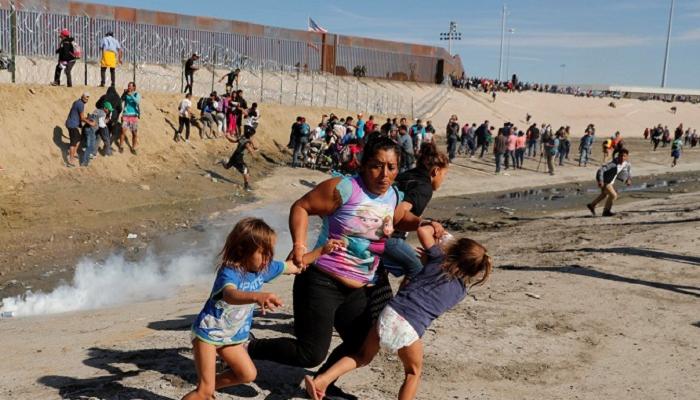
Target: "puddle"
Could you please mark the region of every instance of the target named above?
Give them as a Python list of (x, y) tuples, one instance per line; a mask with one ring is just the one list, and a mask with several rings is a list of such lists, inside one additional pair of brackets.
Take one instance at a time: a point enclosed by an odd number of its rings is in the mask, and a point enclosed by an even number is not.
[[(585, 205), (593, 199), (601, 190), (592, 182), (539, 187), (530, 189), (434, 199), (429, 206), (429, 216), (446, 220), (461, 226), (467, 230), (477, 230), (501, 227), (505, 220), (513, 217), (523, 217), (538, 216), (559, 211), (575, 209), (585, 209)], [(647, 198), (661, 198), (673, 193), (693, 192), (700, 191), (700, 178), (697, 173), (668, 174), (633, 178), (634, 185), (628, 187), (622, 182), (617, 182), (615, 187), (620, 195), (616, 204)]]

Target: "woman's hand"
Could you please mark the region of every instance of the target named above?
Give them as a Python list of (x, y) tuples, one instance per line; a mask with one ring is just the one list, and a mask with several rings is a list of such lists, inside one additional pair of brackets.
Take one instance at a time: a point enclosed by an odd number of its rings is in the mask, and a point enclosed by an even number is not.
[(267, 310), (274, 311), (275, 308), (283, 306), (282, 301), (275, 294), (271, 293), (261, 292), (256, 297), (256, 302), (260, 307), (264, 316)]
[(295, 266), (303, 271), (307, 268), (303, 260), (303, 256), (305, 255), (306, 251), (306, 246), (299, 244), (295, 244), (292, 251), (291, 258), (292, 261)]
[(345, 247), (345, 241), (341, 239), (331, 239), (323, 246), (322, 253), (323, 255), (330, 253), (334, 251), (337, 251)]
[(434, 221), (431, 221), (430, 224), (433, 227), (434, 231), (434, 237), (435, 239), (439, 239), (445, 234), (445, 230), (443, 226), (438, 222)]

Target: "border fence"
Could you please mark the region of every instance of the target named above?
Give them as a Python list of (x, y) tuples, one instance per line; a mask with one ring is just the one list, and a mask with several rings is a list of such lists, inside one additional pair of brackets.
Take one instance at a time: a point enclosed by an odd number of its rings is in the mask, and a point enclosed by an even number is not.
[[(254, 98), (288, 104), (301, 104), (349, 107), (351, 99), (357, 104), (365, 103), (367, 111), (421, 114), (421, 108), (430, 108), (430, 104), (418, 104), (378, 85), (355, 85), (355, 92), (350, 100), (350, 83), (358, 75), (375, 78), (426, 83), (443, 83), (449, 75), (460, 75), (463, 69), (459, 58), (450, 56), (443, 48), (331, 34), (325, 34), (280, 28), (242, 22), (60, 0), (0, 0), (0, 48), (5, 53), (12, 50), (12, 57), (45, 60), (42, 71), (35, 60), (27, 68), (23, 81), (38, 82), (47, 81), (52, 67), (47, 60), (55, 58), (58, 30), (67, 27), (83, 49), (83, 59), (72, 71), (76, 82), (94, 82), (98, 73), (99, 43), (105, 32), (112, 31), (124, 48), (126, 62), (119, 75), (130, 79), (148, 83), (150, 89), (169, 91), (182, 90), (182, 68), (184, 61), (194, 52), (201, 54), (200, 64), (206, 67), (197, 74), (200, 82), (209, 73), (212, 87), (223, 71), (238, 68), (244, 71), (242, 86)], [(199, 94), (206, 93), (209, 85), (200, 84)]]

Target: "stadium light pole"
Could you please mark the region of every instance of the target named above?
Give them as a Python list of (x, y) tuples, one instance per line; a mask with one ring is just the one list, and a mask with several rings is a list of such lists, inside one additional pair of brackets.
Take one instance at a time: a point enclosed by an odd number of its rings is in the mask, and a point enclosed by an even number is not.
[(504, 3), (502, 13), (502, 31), (500, 47), (499, 67), (498, 72), (498, 80), (501, 81), (503, 65), (504, 40), (505, 38), (506, 15), (506, 6)]
[(457, 32), (457, 23), (454, 21), (450, 21), (449, 28), (448, 32), (444, 32), (440, 33), (440, 40), (444, 40), (448, 41), (448, 53), (452, 56), (452, 40), (461, 40), (461, 32)]
[(516, 29), (512, 28), (508, 28), (508, 34), (509, 32), (507, 43), (506, 62), (505, 79), (509, 80), (509, 75), (510, 55), (511, 43), (512, 37)]
[(670, 41), (672, 29), (672, 20), (674, 8), (674, 4), (675, 0), (671, 0), (671, 4), (670, 8), (668, 26), (664, 60), (661, 87), (664, 88), (666, 87), (667, 72), (668, 66), (669, 57), (670, 49)]

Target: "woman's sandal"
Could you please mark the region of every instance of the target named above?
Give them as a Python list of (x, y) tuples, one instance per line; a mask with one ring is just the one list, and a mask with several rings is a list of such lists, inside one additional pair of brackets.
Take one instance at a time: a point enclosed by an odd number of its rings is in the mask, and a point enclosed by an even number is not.
[(312, 376), (307, 375), (304, 379), (305, 383), (305, 387), (307, 392), (311, 399), (316, 400), (323, 400), (325, 396), (325, 392), (316, 389)]

